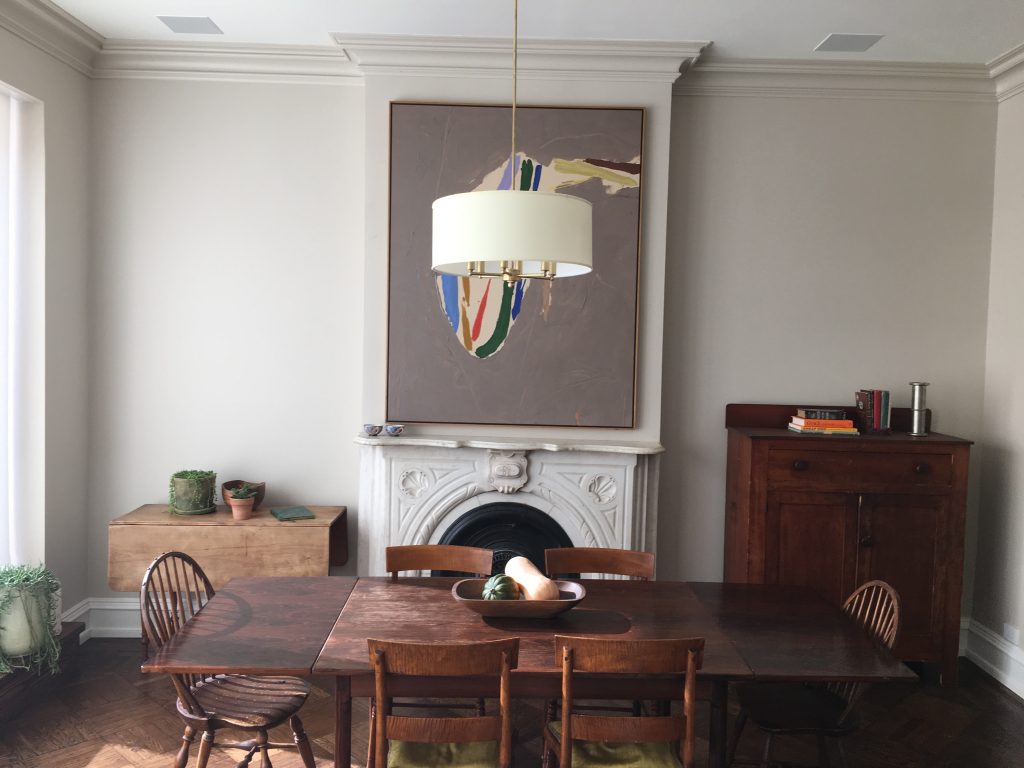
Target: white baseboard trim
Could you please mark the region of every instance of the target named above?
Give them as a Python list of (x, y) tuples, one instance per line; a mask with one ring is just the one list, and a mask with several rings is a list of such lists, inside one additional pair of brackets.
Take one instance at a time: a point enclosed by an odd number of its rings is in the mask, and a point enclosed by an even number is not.
[(62, 621), (83, 621), (86, 625), (80, 640), (84, 642), (92, 638), (139, 638), (141, 630), (138, 597), (115, 597), (113, 598), (87, 598), (62, 613)]
[(975, 620), (970, 620), (965, 656), (1016, 695), (1024, 698), (1024, 649), (1005, 640), (1002, 636)]

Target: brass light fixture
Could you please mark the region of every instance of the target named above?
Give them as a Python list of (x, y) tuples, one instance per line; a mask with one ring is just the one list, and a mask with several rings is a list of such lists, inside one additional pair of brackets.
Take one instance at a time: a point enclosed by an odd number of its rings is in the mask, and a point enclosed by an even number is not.
[[(432, 269), (439, 273), (475, 277), (499, 277), (509, 284), (525, 278), (547, 280), (585, 274), (592, 270), (592, 207), (590, 202), (573, 195), (551, 192), (517, 190), (516, 121), (518, 61), (518, 0), (514, 0), (511, 184), (510, 190), (485, 190), (450, 195), (434, 200), (433, 207)], [(531, 258), (523, 259), (523, 248), (529, 248)]]

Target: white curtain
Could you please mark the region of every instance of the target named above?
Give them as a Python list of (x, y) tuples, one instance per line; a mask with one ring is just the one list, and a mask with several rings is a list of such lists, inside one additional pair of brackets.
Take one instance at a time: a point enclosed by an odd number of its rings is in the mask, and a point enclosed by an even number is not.
[(44, 356), (38, 346), (41, 341), (43, 283), (42, 265), (31, 261), (41, 257), (40, 217), (42, 157), (41, 106), (27, 101), (0, 86), (0, 565), (36, 563), (44, 559), (42, 487), (38, 485), (43, 467), (43, 436), (42, 411)]

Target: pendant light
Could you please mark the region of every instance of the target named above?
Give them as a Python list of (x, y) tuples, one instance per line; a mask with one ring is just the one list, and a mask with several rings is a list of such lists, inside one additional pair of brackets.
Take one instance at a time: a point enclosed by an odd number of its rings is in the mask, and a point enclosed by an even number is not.
[(589, 201), (569, 194), (519, 190), (517, 182), (516, 122), (518, 58), (518, 0), (514, 0), (513, 49), (511, 189), (476, 191), (449, 195), (435, 200), (433, 206), (432, 269), (438, 273), (475, 277), (500, 277), (509, 284), (525, 278), (546, 280), (585, 274), (592, 270), (592, 207)]

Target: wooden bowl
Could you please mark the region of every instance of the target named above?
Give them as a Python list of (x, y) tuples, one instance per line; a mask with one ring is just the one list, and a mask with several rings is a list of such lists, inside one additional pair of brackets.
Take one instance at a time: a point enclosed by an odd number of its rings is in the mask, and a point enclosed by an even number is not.
[(265, 496), (266, 486), (266, 482), (255, 482), (238, 480), (231, 480), (222, 483), (222, 498), (227, 505), (228, 503), (229, 490), (240, 486), (248, 482), (256, 488), (255, 500), (252, 508), (254, 512), (261, 504)]
[(578, 582), (558, 580), (555, 582), (559, 588), (560, 598), (556, 600), (487, 600), (482, 598), (482, 591), (487, 579), (477, 578), (459, 580), (452, 586), (452, 594), (455, 600), (467, 608), (483, 616), (499, 618), (551, 618), (571, 609), (586, 597), (586, 589)]

